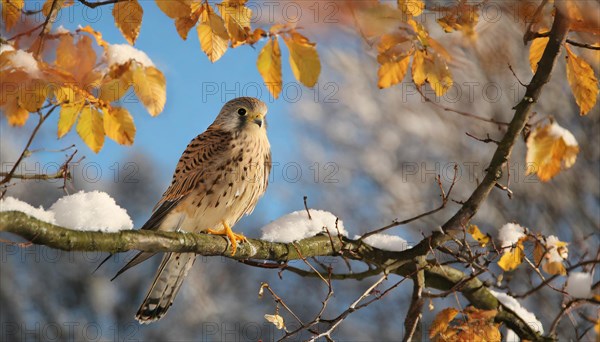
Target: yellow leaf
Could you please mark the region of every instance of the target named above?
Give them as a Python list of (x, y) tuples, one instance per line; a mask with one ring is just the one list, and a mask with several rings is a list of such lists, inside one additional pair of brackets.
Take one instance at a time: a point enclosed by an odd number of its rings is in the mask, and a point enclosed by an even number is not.
[(575, 55), (567, 45), (566, 49), (567, 53), (567, 63), (566, 68), (567, 78), (577, 103), (580, 108), (580, 114), (585, 115), (594, 107), (599, 93), (598, 80), (595, 76), (593, 70), (590, 65), (581, 58)]
[(166, 82), (163, 74), (157, 69), (153, 67), (138, 67), (133, 70), (132, 79), (135, 93), (145, 107), (152, 116), (155, 116), (162, 112), (166, 101)]
[(174, 19), (182, 17), (189, 17), (191, 13), (191, 7), (189, 3), (185, 1), (179, 0), (156, 0), (156, 3), (163, 13), (164, 13), (170, 18)]
[(272, 37), (265, 45), (259, 54), (257, 61), (257, 68), (262, 77), (269, 92), (277, 99), (282, 89), (281, 53), (277, 37)]
[(98, 153), (101, 149), (104, 143), (104, 135), (103, 118), (98, 110), (90, 105), (85, 105), (82, 109), (79, 119), (77, 123), (76, 129), (80, 137), (93, 152)]
[(445, 94), (449, 88), (453, 85), (452, 77), (445, 61), (439, 53), (429, 53), (431, 52), (417, 50), (414, 56), (412, 68), (413, 80), (417, 86), (421, 86), (426, 80), (434, 91), (437, 96), (441, 96)]
[(433, 321), (429, 330), (429, 339), (433, 338), (439, 334), (444, 333), (448, 327), (448, 325), (454, 318), (459, 312), (459, 311), (454, 308), (450, 307), (442, 310), (438, 313)]
[(129, 145), (133, 144), (136, 131), (132, 116), (125, 108), (117, 107), (113, 107), (109, 110), (104, 112), (104, 130), (107, 136), (122, 145)]
[(543, 257), (545, 253), (545, 249), (543, 245), (537, 241), (535, 242), (534, 251), (534, 261), (536, 266), (538, 266), (541, 264), (542, 260)]
[(396, 29), (406, 16), (403, 12), (384, 3), (376, 2), (375, 6), (367, 6), (359, 7), (359, 11), (356, 12), (356, 25), (365, 36), (370, 37), (379, 36), (384, 33), (388, 33), (394, 29)]
[(479, 230), (478, 226), (474, 225), (469, 225), (468, 229), (468, 233), (483, 247), (485, 247), (489, 242), (490, 238)]
[(112, 11), (116, 26), (117, 26), (125, 38), (131, 45), (133, 45), (139, 34), (142, 22), (143, 14), (143, 9), (137, 0), (122, 0), (115, 4)]
[(526, 158), (527, 168), (527, 174), (537, 173), (538, 178), (542, 181), (548, 181), (563, 169), (570, 168), (575, 162), (579, 151), (579, 147), (572, 133), (553, 122), (553, 123), (540, 127), (535, 128), (530, 134), (527, 140), (527, 154)]
[(413, 60), (412, 69), (411, 69), (413, 81), (417, 86), (421, 86), (426, 80), (427, 76), (424, 63), (425, 55), (425, 51), (417, 50), (414, 55)]
[(379, 67), (378, 74), (378, 88), (386, 88), (399, 83), (403, 80), (408, 69), (410, 58), (408, 56), (396, 61), (387, 62)]
[(46, 98), (48, 94), (48, 86), (45, 81), (37, 79), (32, 79), (22, 85), (19, 93), (18, 102), (19, 106), (25, 109), (30, 112), (35, 112), (41, 108), (44, 103)]
[(280, 330), (285, 328), (283, 317), (277, 314), (273, 315), (265, 314), (264, 317), (266, 320), (274, 324), (277, 329), (281, 329)]
[(119, 100), (121, 98), (126, 94), (128, 90), (131, 85), (132, 81), (129, 73), (124, 73), (122, 78), (113, 79), (109, 79), (105, 81), (100, 85), (98, 93), (98, 98), (103, 101), (108, 103)]
[(214, 62), (221, 58), (226, 51), (229, 39), (229, 35), (225, 26), (223, 19), (215, 13), (213, 9), (210, 6), (206, 5), (205, 9), (202, 11), (201, 16), (200, 23), (197, 27), (198, 36), (199, 38), (201, 47), (211, 62)]
[(403, 12), (412, 16), (419, 16), (423, 11), (425, 7), (425, 5), (423, 1), (419, 0), (398, 0), (398, 3), (399, 7)]
[(252, 10), (242, 5), (226, 3), (216, 4), (224, 20), (228, 32), (232, 42), (233, 47), (244, 43), (248, 37), (251, 29), (250, 20), (252, 16)]
[(311, 43), (307, 38), (296, 32), (292, 32), (289, 36), (284, 36), (284, 40), (290, 52), (289, 57), (291, 68), (296, 79), (306, 86), (311, 87), (315, 85), (321, 70), (321, 66), (318, 54), (314, 43)]
[(102, 38), (102, 33), (98, 31), (93, 30), (88, 24), (87, 26), (79, 28), (77, 31), (80, 32), (85, 32), (91, 35), (95, 38), (97, 45), (105, 49), (108, 47), (108, 43)]
[[(51, 13), (51, 9), (55, 15), (63, 6), (64, 0), (46, 0), (42, 7), (42, 13), (44, 17), (48, 17)], [(52, 7), (54, 3), (54, 8), (52, 8)]]
[(519, 239), (515, 246), (504, 252), (501, 258), (498, 262), (499, 267), (501, 267), (505, 271), (510, 271), (518, 267), (522, 263), (524, 256), (524, 250), (523, 241), (528, 237), (526, 237)]
[(549, 40), (549, 37), (538, 38), (533, 40), (530, 47), (529, 54), (529, 61), (531, 68), (534, 73), (536, 72), (538, 63), (541, 58), (544, 51)]
[(21, 18), (21, 11), (24, 6), (24, 0), (2, 0), (2, 20), (5, 26), (6, 31), (10, 31)]
[(556, 236), (551, 235), (544, 239), (545, 251), (542, 260), (542, 269), (547, 273), (553, 275), (566, 275), (566, 270), (562, 262), (568, 257), (568, 250), (567, 243), (559, 240)]
[(9, 124), (13, 126), (23, 126), (26, 122), (29, 116), (29, 112), (25, 109), (19, 106), (16, 99), (11, 99), (2, 106), (2, 110), (7, 118)]
[(200, 7), (200, 10), (194, 12), (188, 17), (181, 17), (175, 19), (175, 25), (178, 33), (182, 39), (186, 40), (189, 32), (192, 27), (196, 25), (200, 16), (203, 7)]
[(93, 70), (96, 64), (96, 54), (92, 46), (92, 39), (88, 36), (80, 36), (76, 43), (70, 35), (61, 35), (56, 53), (55, 65), (59, 66), (65, 72), (71, 74), (76, 82), (78, 87), (86, 89), (97, 76), (90, 78), (89, 76), (96, 74)]
[(70, 131), (72, 127), (76, 120), (79, 113), (82, 109), (84, 104), (82, 103), (73, 103), (71, 104), (66, 104), (62, 105), (59, 115), (58, 128), (57, 134), (58, 138), (61, 138)]
[(479, 10), (476, 5), (469, 5), (465, 2), (461, 1), (459, 4), (451, 8), (447, 11), (445, 16), (436, 20), (445, 32), (451, 32), (455, 30), (460, 31), (469, 38), (473, 39), (476, 37), (475, 28), (478, 22), (479, 16)]

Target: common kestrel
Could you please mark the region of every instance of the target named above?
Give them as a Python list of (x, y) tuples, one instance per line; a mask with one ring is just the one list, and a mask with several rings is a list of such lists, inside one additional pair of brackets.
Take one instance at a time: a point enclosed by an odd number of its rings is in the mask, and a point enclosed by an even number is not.
[[(247, 240), (243, 235), (234, 233), (231, 229), (243, 215), (251, 213), (267, 187), (271, 164), (270, 145), (267, 137), (265, 117), (268, 108), (262, 101), (249, 97), (240, 97), (227, 102), (209, 128), (190, 142), (181, 157), (175, 170), (171, 184), (155, 207), (151, 216), (141, 229), (167, 231), (203, 232), (228, 236), (234, 255), (238, 242)], [(165, 253), (150, 289), (136, 315), (136, 319), (142, 323), (150, 323), (163, 317), (171, 305), (196, 257), (195, 253)], [(140, 252), (119, 271), (115, 277), (152, 256), (156, 253)]]

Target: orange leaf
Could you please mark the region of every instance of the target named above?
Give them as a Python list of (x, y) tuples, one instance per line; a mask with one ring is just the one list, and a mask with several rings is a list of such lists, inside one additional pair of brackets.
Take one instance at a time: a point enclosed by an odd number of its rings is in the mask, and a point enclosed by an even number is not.
[(201, 15), (200, 23), (197, 27), (198, 36), (199, 38), (201, 47), (211, 62), (215, 62), (223, 56), (227, 49), (227, 45), (229, 40), (229, 35), (225, 26), (223, 19), (218, 15), (214, 11), (208, 4), (202, 12)]
[(277, 37), (272, 37), (265, 45), (259, 54), (257, 61), (257, 68), (262, 77), (269, 92), (277, 99), (282, 89), (281, 53)]
[(442, 310), (438, 313), (433, 321), (429, 330), (429, 338), (433, 338), (439, 334), (444, 333), (448, 327), (448, 325), (454, 318), (459, 312), (459, 311), (454, 308), (450, 307)]
[(532, 131), (527, 140), (527, 151), (526, 162), (528, 167), (527, 174), (537, 173), (538, 178), (542, 181), (548, 181), (556, 175), (563, 169), (569, 168), (575, 163), (579, 149), (577, 142), (571, 133), (554, 122), (553, 123), (542, 127), (537, 127)]
[(29, 112), (25, 109), (19, 106), (16, 99), (11, 99), (5, 103), (2, 107), (2, 111), (7, 118), (9, 124), (13, 126), (23, 126), (26, 122), (29, 116)]
[(21, 11), (24, 6), (24, 0), (2, 0), (2, 20), (5, 26), (6, 31), (10, 31), (21, 18)]
[(117, 107), (112, 107), (109, 111), (104, 111), (104, 130), (107, 136), (121, 145), (129, 145), (133, 144), (136, 131), (132, 116), (125, 108)]
[(291, 68), (296, 79), (306, 86), (311, 87), (315, 85), (318, 79), (321, 70), (321, 66), (318, 54), (314, 43), (312, 43), (304, 36), (296, 32), (292, 32), (289, 36), (284, 36), (284, 41), (286, 44), (290, 53), (289, 60)]
[(529, 54), (529, 61), (531, 68), (534, 73), (536, 72), (538, 63), (541, 58), (544, 51), (549, 40), (549, 37), (538, 38), (533, 40), (530, 47)]
[(189, 3), (185, 1), (179, 0), (156, 0), (156, 3), (163, 13), (164, 13), (169, 17), (173, 19), (189, 17), (191, 13), (191, 7)]
[(577, 103), (580, 108), (580, 114), (585, 115), (594, 107), (599, 93), (598, 80), (595, 76), (593, 70), (590, 65), (581, 58), (575, 55), (567, 45), (566, 49), (567, 53), (567, 63), (566, 68), (567, 74), (567, 78)]
[(163, 74), (157, 69), (153, 67), (138, 67), (133, 70), (132, 79), (135, 93), (145, 107), (152, 116), (155, 116), (161, 113), (164, 107), (166, 100), (166, 81)]
[(425, 7), (425, 3), (421, 0), (398, 0), (398, 3), (399, 7), (403, 12), (412, 16), (419, 16), (423, 11)]
[(378, 73), (378, 88), (387, 88), (393, 85), (400, 83), (404, 78), (407, 71), (410, 60), (409, 56), (403, 58), (398, 61), (394, 61), (388, 62), (380, 66)]
[(137, 0), (123, 0), (118, 2), (114, 5), (112, 13), (115, 21), (115, 24), (129, 43), (133, 45), (139, 34), (142, 22), (143, 14), (143, 9)]

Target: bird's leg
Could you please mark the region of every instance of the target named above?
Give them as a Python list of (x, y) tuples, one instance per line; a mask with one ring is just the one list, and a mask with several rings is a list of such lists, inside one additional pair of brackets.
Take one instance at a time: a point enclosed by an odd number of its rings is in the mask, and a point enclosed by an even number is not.
[(223, 226), (222, 230), (207, 229), (207, 233), (215, 235), (223, 235), (227, 236), (232, 246), (232, 251), (231, 255), (234, 256), (237, 249), (238, 242), (246, 242), (247, 238), (242, 234), (234, 233), (227, 223), (223, 220), (221, 222)]

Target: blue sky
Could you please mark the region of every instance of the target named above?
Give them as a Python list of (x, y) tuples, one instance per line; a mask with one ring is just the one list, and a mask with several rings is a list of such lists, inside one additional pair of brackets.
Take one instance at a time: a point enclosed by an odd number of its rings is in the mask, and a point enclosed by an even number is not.
[[(301, 97), (313, 98), (314, 90), (299, 85), (295, 80), (289, 67), (287, 51), (283, 49), (284, 95), (275, 101), (268, 93), (256, 68), (256, 59), (263, 42), (258, 43), (255, 48), (244, 46), (228, 50), (226, 54), (213, 65), (200, 48), (195, 27), (190, 31), (187, 41), (182, 40), (177, 33), (173, 21), (160, 11), (154, 1), (143, 1), (142, 5), (144, 10), (143, 21), (140, 34), (135, 44), (136, 48), (145, 52), (165, 75), (167, 83), (167, 101), (164, 111), (153, 119), (140, 104), (135, 102), (124, 104), (132, 112), (137, 129), (134, 147), (121, 146), (108, 139), (99, 154), (95, 154), (83, 144), (74, 129), (61, 140), (56, 140), (56, 126), (59, 115), (53, 115), (43, 128), (32, 148), (60, 149), (74, 143), (85, 157), (84, 163), (97, 163), (103, 172), (102, 179), (112, 177), (111, 165), (123, 159), (132, 149), (140, 149), (151, 155), (156, 162), (162, 184), (167, 185), (175, 165), (185, 147), (192, 138), (203, 131), (213, 120), (224, 102), (238, 96), (258, 96), (269, 105), (268, 121), (269, 127), (268, 132), (272, 147), (273, 160), (283, 165), (290, 161), (299, 161), (302, 165), (303, 171), (308, 172), (309, 165), (299, 159), (299, 147), (296, 142), (294, 123), (290, 117), (289, 106)], [(78, 2), (71, 8), (63, 9), (55, 28), (61, 25), (73, 31), (79, 25), (89, 25), (102, 33), (105, 40), (112, 44), (127, 44), (115, 24), (111, 13), (112, 5), (99, 7), (93, 10), (87, 9)], [(302, 183), (284, 183), (280, 168), (269, 191), (256, 211), (266, 213), (266, 219), (271, 220), (291, 209), (301, 209)], [(6, 120), (2, 119), (2, 130), (14, 130), (18, 136), (17, 146), (22, 146), (36, 121), (32, 117), (24, 128), (7, 127)], [(268, 194), (278, 191), (272, 188), (286, 186), (285, 193), (297, 194), (298, 199), (291, 204), (281, 205), (281, 201)], [(36, 156), (44, 162), (62, 162), (62, 155), (43, 153)]]

